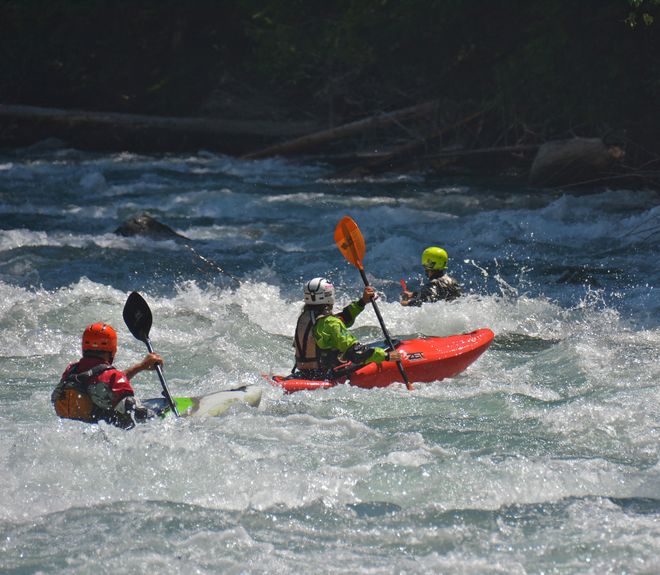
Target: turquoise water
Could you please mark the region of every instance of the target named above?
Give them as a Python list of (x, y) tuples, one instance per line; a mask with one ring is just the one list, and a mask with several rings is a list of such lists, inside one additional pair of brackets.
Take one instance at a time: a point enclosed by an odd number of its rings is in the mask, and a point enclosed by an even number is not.
[[(0, 509), (0, 573), (21, 573), (654, 573), (660, 571), (660, 470), (658, 462), (660, 356), (658, 243), (660, 204), (657, 192), (603, 189), (574, 193), (395, 175), (371, 182), (336, 181), (329, 168), (274, 161), (246, 162), (206, 153), (171, 157), (90, 154), (63, 150), (42, 154), (0, 155), (0, 416), (3, 505)], [(441, 382), (367, 390), (344, 387), (286, 396), (266, 383), (261, 373), (288, 373), (292, 363), (292, 336), (305, 279), (324, 274), (335, 283), (342, 304), (361, 293), (360, 274), (344, 260), (333, 242), (334, 226), (344, 214), (357, 220), (366, 242), (365, 270), (381, 294), (379, 306), (393, 336), (447, 335), (489, 326), (497, 335), (492, 347), (461, 376)], [(49, 402), (50, 391), (66, 364), (77, 357), (82, 328), (91, 321), (110, 321), (119, 332), (118, 367), (128, 367), (146, 352), (123, 325), (121, 310), (132, 290), (141, 291), (153, 311), (152, 344), (166, 358), (165, 375), (174, 395), (197, 395), (246, 383), (263, 388), (260, 408), (237, 405), (219, 419), (154, 421), (129, 432), (56, 419)], [(397, 304), (400, 279), (417, 284), (421, 249), (434, 243), (448, 249), (451, 273), (464, 285), (465, 298), (408, 309)], [(143, 210), (189, 239), (189, 243), (117, 236), (113, 230)], [(359, 316), (355, 332), (362, 341), (380, 339), (380, 328), (372, 310)], [(140, 397), (156, 397), (161, 391), (156, 375), (142, 372), (132, 381)]]

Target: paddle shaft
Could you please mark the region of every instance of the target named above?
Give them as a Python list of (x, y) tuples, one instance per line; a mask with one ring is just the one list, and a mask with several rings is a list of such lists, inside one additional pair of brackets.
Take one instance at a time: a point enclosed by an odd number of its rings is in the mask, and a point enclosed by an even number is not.
[[(387, 343), (392, 350), (395, 349), (392, 341), (379, 309), (374, 298), (371, 302), (381, 327), (384, 336)], [(409, 381), (401, 361), (400, 359), (396, 362), (400, 373), (405, 383), (408, 390), (412, 390), (412, 386)], [(363, 267), (359, 266), (358, 268), (365, 286), (370, 286), (369, 282)]]
[[(176, 417), (180, 417), (175, 403), (173, 400), (169, 391), (160, 365), (156, 365), (155, 368), (159, 378), (162, 388), (162, 393)], [(143, 340), (145, 343), (149, 352), (154, 354), (154, 351), (148, 336), (145, 336)]]
[[(356, 223), (348, 216), (344, 216), (336, 226), (334, 237), (337, 246), (346, 259), (358, 269), (360, 273), (366, 287), (370, 285), (362, 264), (366, 249), (364, 239), (360, 230)], [(394, 346), (385, 325), (376, 302), (372, 298), (371, 303), (372, 303), (385, 338), (390, 348), (394, 351)], [(397, 366), (408, 390), (413, 390), (412, 386), (409, 382), (401, 361), (397, 360)]]

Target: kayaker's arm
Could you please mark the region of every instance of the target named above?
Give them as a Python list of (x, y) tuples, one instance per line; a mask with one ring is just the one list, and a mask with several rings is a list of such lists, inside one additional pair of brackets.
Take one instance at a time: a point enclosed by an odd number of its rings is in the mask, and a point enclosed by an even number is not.
[(336, 314), (344, 323), (346, 327), (351, 327), (353, 324), (357, 316), (362, 312), (369, 301), (374, 298), (376, 294), (375, 289), (371, 286), (365, 286), (362, 297), (344, 308), (339, 314)]
[(337, 350), (343, 353), (349, 348), (358, 342), (357, 338), (350, 333), (341, 318), (337, 316), (326, 316), (319, 319), (314, 326), (314, 338), (319, 348), (328, 350), (331, 349)]
[(343, 308), (343, 310), (336, 315), (344, 324), (347, 327), (351, 327), (357, 317), (364, 309), (364, 305), (361, 300), (358, 300), (354, 302)]
[(356, 343), (344, 352), (344, 357), (352, 363), (357, 364), (364, 364), (373, 362), (378, 363), (385, 361), (397, 361), (400, 357), (398, 352), (394, 351), (389, 353), (385, 350), (379, 347), (371, 348), (358, 343)]
[(403, 306), (417, 307), (421, 306), (422, 302), (416, 293), (409, 299), (401, 302)]
[(419, 292), (414, 292), (407, 296), (402, 297), (401, 304), (405, 306), (419, 306), (426, 302), (449, 301), (460, 297), (461, 293), (460, 287), (455, 280), (446, 275), (439, 278), (432, 279), (420, 288)]
[(402, 305), (407, 306), (416, 307), (421, 306), (423, 302), (432, 301), (436, 300), (435, 291), (435, 285), (427, 283), (427, 284), (422, 285), (419, 291), (412, 292), (406, 300), (401, 301)]
[(130, 367), (124, 371), (126, 376), (130, 381), (138, 373), (142, 371), (149, 370), (154, 370), (157, 365), (163, 366), (163, 360), (161, 356), (155, 353), (149, 353), (144, 357), (142, 361)]
[(402, 292), (402, 294), (400, 302), (402, 306), (417, 306), (422, 304), (417, 300), (418, 292), (413, 292), (406, 290)]
[(314, 328), (314, 335), (318, 346), (323, 349), (335, 349), (341, 352), (345, 358), (353, 363), (360, 364), (373, 362), (380, 363), (387, 360), (396, 361), (400, 359), (400, 354), (396, 351), (389, 352), (379, 347), (373, 348), (362, 345), (346, 328), (346, 327), (339, 317), (333, 316), (326, 316), (318, 321)]

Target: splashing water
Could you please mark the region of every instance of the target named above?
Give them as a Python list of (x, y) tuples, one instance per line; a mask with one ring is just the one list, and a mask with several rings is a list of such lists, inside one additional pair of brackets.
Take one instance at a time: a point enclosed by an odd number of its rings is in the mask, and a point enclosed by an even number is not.
[[(579, 194), (393, 176), (372, 182), (337, 182), (325, 166), (300, 166), (279, 161), (247, 162), (204, 153), (188, 157), (95, 155), (66, 150), (42, 156), (19, 154), (0, 158), (0, 414), (3, 505), (0, 511), (0, 570), (4, 573), (151, 573), (158, 569), (170, 573), (650, 573), (660, 571), (659, 367), (660, 345), (657, 253), (660, 206), (655, 192), (601, 189)], [(344, 386), (286, 396), (263, 381), (262, 372), (288, 373), (293, 363), (292, 334), (300, 308), (302, 280), (323, 274), (334, 281), (342, 305), (361, 294), (361, 278), (336, 249), (332, 236), (335, 223), (347, 213), (359, 223), (367, 245), (364, 269), (381, 294), (380, 309), (393, 336), (446, 335), (489, 326), (497, 335), (489, 351), (459, 377), (439, 382), (366, 390)], [(258, 409), (239, 404), (221, 418), (154, 421), (129, 431), (56, 419), (49, 394), (67, 363), (76, 358), (83, 326), (99, 319), (115, 325), (119, 334), (118, 367), (130, 366), (146, 352), (122, 323), (121, 312), (128, 292), (141, 291), (155, 316), (150, 340), (164, 359), (169, 388), (178, 394), (197, 395), (242, 384), (260, 385), (264, 396)], [(450, 255), (450, 271), (467, 294), (458, 300), (408, 308), (398, 305), (399, 279), (419, 286), (421, 250), (440, 244)], [(145, 211), (188, 239), (190, 243), (115, 235), (120, 223)], [(380, 327), (371, 309), (358, 318), (353, 332), (363, 341), (380, 339)], [(132, 382), (141, 398), (160, 394), (158, 379), (146, 371)]]

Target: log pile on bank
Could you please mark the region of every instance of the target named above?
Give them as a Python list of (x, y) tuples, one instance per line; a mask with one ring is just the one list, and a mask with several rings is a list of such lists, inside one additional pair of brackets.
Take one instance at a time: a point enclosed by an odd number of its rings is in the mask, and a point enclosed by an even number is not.
[(449, 110), (437, 100), (398, 110), (378, 113), (343, 125), (319, 129), (317, 122), (305, 122), (203, 118), (180, 118), (19, 106), (0, 105), (0, 147), (28, 146), (40, 140), (57, 137), (71, 147), (104, 151), (173, 152), (208, 150), (255, 160), (270, 157), (296, 158), (305, 161), (320, 161), (335, 166), (335, 179), (356, 179), (373, 177), (388, 172), (426, 171), (438, 174), (515, 175), (534, 186), (547, 187), (585, 186), (617, 181), (623, 186), (632, 183), (660, 187), (660, 158), (647, 157), (643, 168), (626, 166), (625, 138), (572, 138), (543, 142), (537, 137), (512, 138), (509, 133), (498, 134), (492, 126), (497, 123), (488, 109)]
[[(660, 158), (638, 147), (631, 163), (626, 164), (628, 143), (624, 133), (611, 132), (600, 138), (572, 137), (546, 141), (529, 134), (508, 144), (508, 134), (493, 133), (491, 113), (487, 109), (475, 110), (439, 121), (439, 102), (429, 102), (421, 105), (372, 117), (277, 144), (248, 154), (243, 157), (252, 159), (276, 156), (316, 159), (337, 165), (335, 179), (356, 179), (373, 177), (386, 172), (424, 171), (439, 174), (500, 175), (514, 175), (535, 187), (569, 188), (609, 185), (660, 188)], [(368, 134), (380, 129), (379, 149), (374, 150), (364, 145)], [(490, 145), (484, 145), (490, 138), (496, 141)], [(337, 155), (338, 148), (345, 150)]]
[(0, 104), (0, 147), (23, 147), (48, 138), (57, 138), (76, 148), (104, 151), (169, 152), (193, 151), (208, 149), (232, 155), (240, 154), (285, 138), (291, 138), (318, 130), (316, 122), (305, 121), (301, 122), (210, 118), (169, 117), (37, 107)]

